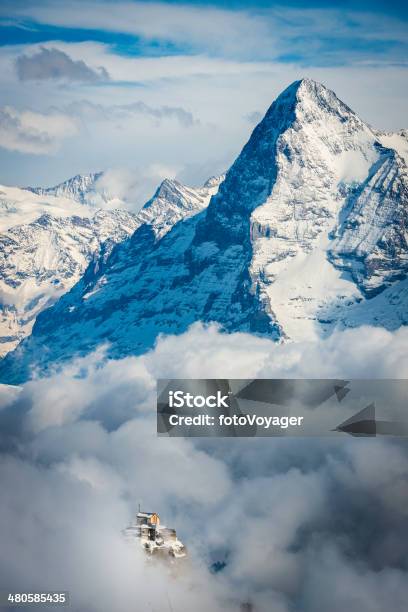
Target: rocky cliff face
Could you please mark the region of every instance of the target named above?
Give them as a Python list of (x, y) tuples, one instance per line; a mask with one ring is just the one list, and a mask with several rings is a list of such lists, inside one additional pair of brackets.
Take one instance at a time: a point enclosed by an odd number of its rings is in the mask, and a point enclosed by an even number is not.
[(362, 290), (369, 296), (379, 293), (395, 281), (404, 278), (408, 270), (407, 236), (408, 230), (408, 177), (406, 164), (396, 151), (388, 149), (380, 149), (380, 156), (377, 162), (371, 167), (367, 177), (350, 196), (341, 219), (333, 234), (334, 241), (329, 253), (332, 262), (339, 267), (349, 271)]
[(177, 223), (173, 222), (172, 196), (179, 186), (163, 184), (144, 211), (158, 222), (142, 223), (130, 239), (114, 248), (110, 255), (89, 266), (82, 280), (49, 311), (39, 316), (30, 337), (2, 365), (2, 379), (10, 382), (29, 377), (32, 364), (42, 371), (73, 356), (87, 353), (108, 339), (112, 357), (141, 353), (151, 347), (160, 333), (182, 333), (193, 321), (217, 321), (225, 331), (243, 331), (266, 335), (276, 340), (312, 338), (330, 333), (334, 328), (369, 323), (391, 328), (407, 323), (407, 187), (406, 140), (403, 131), (397, 135), (381, 134), (366, 124), (330, 91), (316, 82), (304, 79), (289, 86), (271, 106), (205, 209), (203, 201), (187, 205), (187, 214), (176, 213)]

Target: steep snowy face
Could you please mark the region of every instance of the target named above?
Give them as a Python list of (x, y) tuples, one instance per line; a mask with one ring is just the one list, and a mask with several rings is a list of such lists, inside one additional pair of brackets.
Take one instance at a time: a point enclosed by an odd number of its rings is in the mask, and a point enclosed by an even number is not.
[(375, 134), (332, 92), (321, 85), (309, 80), (304, 80), (288, 89), (295, 98), (293, 122), (277, 138), (275, 159), (276, 167), (276, 179), (261, 205), (254, 210), (251, 216), (251, 233), (253, 248), (250, 272), (253, 285), (274, 314), (286, 337), (299, 339), (313, 336), (318, 319), (323, 326), (333, 325), (336, 319), (325, 314), (335, 295), (344, 300), (353, 301), (360, 298), (360, 290), (327, 262), (328, 235), (337, 225), (339, 214), (347, 202), (348, 194), (362, 182), (381, 157), (381, 151)]
[(180, 333), (195, 321), (216, 321), (227, 331), (248, 331), (277, 339), (308, 339), (331, 332), (336, 327), (372, 324), (393, 328), (408, 322), (407, 257), (407, 168), (404, 156), (405, 135), (381, 134), (362, 122), (334, 93), (308, 79), (291, 84), (274, 102), (204, 209), (208, 195), (187, 196), (188, 189), (166, 180), (140, 214), (134, 236), (91, 264), (75, 287), (37, 320), (32, 334), (0, 367), (2, 381), (11, 382), (29, 378), (31, 366), (43, 371), (78, 354), (85, 354), (108, 340), (111, 357), (140, 353), (151, 347), (160, 333)]
[(349, 271), (362, 290), (368, 295), (378, 294), (395, 281), (404, 278), (408, 271), (408, 174), (406, 164), (395, 151), (386, 149), (378, 161), (371, 169), (366, 179), (350, 197), (343, 216), (333, 235), (335, 239), (329, 251), (330, 260), (339, 268)]
[(343, 203), (346, 186), (357, 184), (366, 177), (370, 168), (379, 156), (375, 143), (376, 137), (333, 93), (316, 83), (304, 80), (296, 89), (296, 104), (293, 123), (278, 137), (275, 158), (277, 173), (273, 186), (261, 206), (255, 209), (251, 218), (251, 231), (256, 253), (252, 265), (252, 272), (256, 278), (261, 270), (266, 279), (272, 281), (281, 269), (283, 260), (311, 251), (322, 232), (336, 221), (339, 210)]

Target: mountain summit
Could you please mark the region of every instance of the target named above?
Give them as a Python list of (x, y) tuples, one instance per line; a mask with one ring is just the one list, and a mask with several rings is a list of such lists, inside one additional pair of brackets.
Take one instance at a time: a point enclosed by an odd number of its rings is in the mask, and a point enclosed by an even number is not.
[(276, 340), (300, 340), (326, 335), (339, 328), (371, 323), (393, 329), (407, 322), (408, 287), (405, 279), (408, 265), (407, 226), (408, 181), (405, 131), (397, 135), (382, 134), (365, 123), (329, 89), (306, 78), (289, 86), (271, 105), (209, 203), (166, 227), (166, 233), (158, 238), (151, 224), (142, 224), (129, 240), (115, 247), (108, 258), (91, 264), (76, 286), (47, 311), (39, 315), (30, 337), (2, 362), (1, 371), (3, 382), (18, 382), (29, 377), (31, 366), (43, 371), (74, 356), (88, 353), (107, 340), (111, 357), (142, 353), (153, 346), (158, 334), (183, 333), (193, 321), (216, 322), (226, 331), (243, 331), (264, 335)]
[(52, 196), (69, 198), (83, 204), (89, 204), (89, 195), (95, 193), (95, 186), (98, 180), (104, 175), (101, 171), (97, 173), (91, 173), (83, 175), (77, 175), (53, 187), (27, 187), (26, 189), (40, 196)]

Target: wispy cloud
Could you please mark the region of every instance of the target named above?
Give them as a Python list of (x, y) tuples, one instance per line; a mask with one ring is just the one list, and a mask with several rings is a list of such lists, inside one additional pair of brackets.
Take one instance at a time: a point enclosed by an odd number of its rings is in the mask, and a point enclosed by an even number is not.
[[(339, 8), (334, 2), (323, 8), (311, 8), (307, 4), (287, 6), (258, 7), (254, 5), (243, 8), (228, 9), (212, 6), (157, 2), (99, 2), (70, 0), (62, 5), (43, 0), (34, 4), (10, 6), (9, 13), (17, 18), (35, 21), (38, 28), (43, 24), (78, 30), (85, 28), (99, 32), (104, 31), (134, 36), (139, 55), (149, 51), (143, 48), (143, 42), (154, 42), (159, 51), (161, 44), (165, 55), (168, 43), (172, 43), (189, 54), (199, 53), (253, 60), (280, 59), (286, 61), (294, 58), (308, 65), (344, 64), (352, 61), (386, 58), (390, 61), (405, 60), (407, 47), (407, 31), (405, 22), (394, 15), (358, 10)], [(121, 52), (133, 53), (135, 49), (130, 43), (120, 46)]]
[(46, 154), (53, 153), (57, 150), (64, 139), (74, 136), (77, 132), (78, 128), (77, 122), (73, 118), (58, 112), (53, 112), (46, 114), (30, 111), (22, 111), (10, 106), (0, 108), (0, 147), (7, 149), (24, 153), (39, 154)]
[[(51, 107), (82, 123), (75, 139), (66, 139), (60, 155), (53, 156), (46, 168), (39, 159), (30, 158), (30, 164), (17, 165), (12, 154), (1, 152), (0, 173), (4, 182), (31, 183), (51, 183), (75, 173), (115, 166), (159, 164), (205, 168), (212, 165), (211, 173), (225, 171), (248, 137), (249, 127), (268, 107), (276, 96), (293, 80), (308, 76), (329, 86), (366, 121), (381, 129), (399, 129), (405, 125), (407, 81), (406, 23), (394, 10), (363, 11), (369, 2), (349, 3), (349, 10), (337, 10), (340, 4), (310, 3), (301, 0), (282, 5), (263, 2), (227, 4), (212, 5), (169, 2), (68, 1), (63, 3), (40, 0), (33, 2), (4, 0), (1, 7), (9, 25), (14, 23), (14, 29), (7, 30), (6, 44), (0, 47), (3, 98), (13, 107), (29, 105), (35, 113), (47, 114)], [(16, 59), (23, 56), (30, 58), (44, 54), (42, 47), (52, 53), (54, 49), (66, 55), (77, 66), (84, 64), (98, 75), (102, 66), (110, 76), (109, 80), (78, 80), (45, 78), (34, 80), (18, 80), (16, 70)], [(206, 179), (202, 170), (189, 175), (188, 181), (200, 183)], [(214, 150), (222, 163), (214, 165)], [(18, 29), (15, 42), (8, 43)], [(30, 33), (25, 45), (24, 32)]]
[(121, 127), (125, 128), (131, 118), (150, 118), (157, 127), (164, 121), (173, 120), (186, 129), (201, 123), (192, 114), (181, 107), (164, 106), (156, 107), (151, 106), (141, 101), (134, 102), (126, 105), (108, 105), (96, 104), (85, 100), (81, 100), (61, 108), (53, 107), (42, 113), (29, 110), (20, 110), (11, 106), (0, 107), (0, 147), (13, 151), (39, 155), (56, 153), (65, 139), (75, 136), (79, 132), (81, 124), (87, 131), (93, 122), (114, 123), (116, 127)]
[(259, 111), (253, 111), (251, 112), (246, 114), (244, 117), (251, 125), (255, 125), (260, 122), (263, 116), (263, 114)]
[(146, 40), (155, 40), (160, 46), (160, 41), (178, 43), (198, 49), (211, 49), (219, 52), (228, 50), (235, 53), (244, 46), (246, 50), (250, 45), (254, 52), (260, 39), (264, 45), (269, 39), (268, 50), (272, 50), (269, 44), (274, 42), (268, 35), (270, 26), (262, 17), (243, 11), (232, 11), (209, 6), (193, 6), (186, 4), (169, 4), (165, 2), (95, 2), (88, 0), (81, 2), (71, 1), (58, 6), (50, 2), (44, 2), (34, 5), (17, 5), (9, 8), (9, 14), (16, 17), (35, 20), (39, 24), (46, 24), (71, 28), (84, 28), (130, 34)]
[(86, 100), (79, 100), (71, 103), (64, 108), (64, 111), (71, 115), (77, 116), (84, 120), (111, 121), (126, 120), (133, 116), (145, 116), (159, 122), (165, 119), (175, 119), (182, 127), (189, 127), (199, 124), (199, 120), (194, 117), (192, 113), (181, 107), (167, 106), (167, 105), (155, 107), (140, 101), (120, 105), (116, 104), (108, 105), (99, 104)]

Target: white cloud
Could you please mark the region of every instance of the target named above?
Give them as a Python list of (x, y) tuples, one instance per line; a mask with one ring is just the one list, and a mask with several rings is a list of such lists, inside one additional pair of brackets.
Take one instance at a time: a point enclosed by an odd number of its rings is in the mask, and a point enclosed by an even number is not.
[[(68, 365), (50, 378), (27, 383), (18, 396), (6, 396), (0, 438), (0, 485), (11, 494), (2, 500), (0, 515), (0, 575), (7, 588), (62, 585), (71, 591), (72, 605), (97, 612), (114, 609), (132, 610), (135, 600), (164, 611), (169, 601), (175, 610), (236, 610), (241, 602), (251, 601), (258, 612), (280, 611), (314, 612), (318, 608), (359, 612), (382, 612), (385, 604), (396, 612), (404, 612), (408, 594), (404, 536), (408, 527), (407, 496), (408, 453), (404, 443), (385, 439), (169, 439), (155, 437), (155, 377), (351, 376), (406, 377), (408, 373), (408, 329), (392, 333), (375, 328), (344, 331), (322, 342), (280, 345), (244, 334), (225, 335), (197, 324), (182, 336), (162, 338), (155, 349), (144, 356), (103, 363), (103, 350)], [(146, 509), (158, 510), (164, 520), (176, 529), (189, 548), (189, 561), (175, 578), (169, 579), (165, 567), (147, 566), (140, 555), (127, 549), (119, 535), (140, 502)], [(227, 565), (217, 576), (209, 573), (206, 568), (216, 560)]]
[[(72, 175), (112, 167), (144, 167), (156, 164), (180, 168), (179, 174), (192, 184), (204, 182), (208, 175), (224, 172), (249, 137), (250, 127), (245, 116), (257, 109), (262, 115), (276, 96), (291, 82), (304, 76), (316, 79), (331, 88), (366, 121), (381, 129), (400, 129), (406, 121), (407, 71), (402, 67), (356, 65), (306, 69), (296, 65), (273, 62), (247, 62), (204, 56), (126, 57), (115, 54), (109, 46), (93, 42), (75, 43), (44, 43), (47, 48), (56, 47), (76, 61), (84, 61), (93, 69), (104, 65), (111, 77), (110, 82), (98, 87), (91, 83), (68, 83), (55, 85), (50, 81), (33, 82), (17, 81), (14, 69), (15, 58), (22, 53), (22, 47), (1, 47), (0, 52), (0, 68), (2, 72), (3, 98), (18, 107), (14, 101), (29, 100), (34, 113), (46, 114), (51, 107), (64, 114), (67, 108), (82, 107), (81, 127), (76, 136), (65, 140), (60, 154), (53, 156), (45, 166), (40, 159), (16, 165), (14, 159), (4, 153), (0, 156), (0, 181), (10, 184), (54, 184)], [(181, 110), (189, 125), (188, 130), (177, 116), (157, 118), (152, 115), (164, 107)], [(31, 54), (38, 52), (39, 45), (31, 45), (23, 52)], [(135, 103), (145, 105), (151, 114), (142, 113)], [(101, 120), (110, 109), (114, 110), (111, 120)]]
[(79, 3), (74, 1), (57, 7), (51, 2), (28, 6), (14, 6), (9, 8), (9, 14), (18, 17), (32, 18), (40, 22), (67, 27), (91, 28), (131, 34), (149, 39), (169, 41), (176, 43), (192, 44), (222, 52), (239, 52), (244, 46), (245, 50), (250, 49), (254, 52), (258, 49), (259, 42), (262, 41), (265, 53), (273, 51), (274, 42), (270, 35), (270, 24), (262, 16), (253, 15), (246, 11), (232, 11), (209, 7), (197, 7), (186, 5), (168, 4), (164, 2), (118, 2), (105, 2), (96, 4), (91, 1), (83, 1)]
[[(143, 205), (152, 197), (160, 183), (166, 178), (174, 178), (178, 171), (177, 167), (162, 166), (158, 164), (153, 164), (149, 166), (130, 169), (125, 167), (117, 168), (111, 168), (105, 171), (96, 183), (95, 187), (97, 194), (102, 194), (110, 198), (114, 198), (109, 205), (110, 209), (116, 207), (119, 200), (125, 203), (126, 208), (134, 212), (138, 212)], [(104, 200), (102, 199), (95, 202), (103, 208), (104, 206)]]
[(26, 110), (22, 111), (10, 106), (0, 107), (0, 146), (7, 149), (24, 153), (43, 154), (48, 154), (56, 152), (64, 139), (74, 136), (78, 130), (77, 122), (73, 118), (58, 112), (53, 112), (46, 114)]
[[(364, 326), (334, 333), (325, 340), (278, 344), (268, 339), (244, 333), (225, 334), (214, 324), (207, 326), (196, 322), (182, 335), (160, 336), (154, 349), (139, 357), (130, 357), (117, 361), (106, 361), (106, 347), (102, 346), (88, 356), (72, 361), (50, 378), (42, 378), (26, 383), (18, 397), (24, 403), (29, 398), (30, 407), (26, 422), (35, 433), (51, 426), (59, 426), (75, 422), (96, 404), (106, 405), (108, 409), (104, 417), (109, 426), (128, 420), (138, 412), (146, 415), (154, 404), (155, 381), (160, 378), (388, 378), (408, 378), (408, 328), (403, 327), (393, 332), (380, 328)], [(109, 412), (118, 387), (122, 390), (115, 400), (115, 411)]]
[(153, 107), (141, 101), (135, 101), (131, 103), (122, 105), (116, 104), (108, 105), (96, 104), (87, 100), (81, 100), (70, 103), (63, 110), (86, 121), (113, 121), (123, 124), (134, 116), (148, 117), (154, 121), (156, 125), (160, 125), (163, 119), (175, 119), (182, 127), (190, 127), (200, 123), (194, 118), (192, 114), (181, 107), (176, 107), (164, 105), (157, 107)]
[[(343, 60), (362, 57), (370, 58), (372, 47), (365, 50), (364, 45), (352, 47), (348, 44), (350, 37), (359, 41), (391, 41), (402, 44), (406, 42), (405, 24), (396, 18), (364, 12), (339, 10), (328, 7), (324, 9), (283, 7), (260, 9), (227, 9), (211, 6), (194, 6), (187, 4), (169, 4), (165, 2), (114, 2), (70, 1), (61, 6), (45, 0), (36, 4), (8, 6), (8, 15), (20, 18), (30, 18), (42, 23), (74, 28), (86, 28), (131, 34), (149, 40), (168, 42), (192, 48), (196, 51), (229, 56), (266, 59), (287, 53), (292, 54), (302, 53), (306, 61), (311, 60), (318, 64), (324, 59), (333, 60), (338, 54), (337, 48), (327, 44), (327, 32), (333, 32), (331, 40), (344, 41), (341, 50)], [(392, 59), (394, 50), (402, 60), (405, 54), (394, 45), (389, 52)]]
[[(119, 55), (110, 45), (89, 41), (78, 43), (70, 43), (59, 41), (45, 43), (38, 45), (27, 45), (27, 51), (31, 54), (37, 54), (40, 48), (51, 49), (55, 48), (68, 55), (76, 61), (85, 61), (94, 68), (99, 65), (103, 65), (109, 73), (111, 79), (118, 82), (139, 83), (148, 84), (162, 79), (166, 85), (170, 80), (192, 77), (250, 74), (254, 72), (265, 72), (277, 64), (272, 61), (263, 61), (243, 60), (239, 58), (232, 58), (214, 57), (204, 51), (192, 54), (180, 53), (171, 55), (145, 56)], [(17, 50), (21, 52), (21, 48), (17, 49), (7, 47), (3, 50), (3, 54), (11, 58), (15, 57)]]
[[(273, 378), (277, 377), (324, 378), (364, 378), (368, 377), (381, 378), (408, 378), (408, 328), (403, 327), (395, 332), (389, 332), (383, 328), (363, 327), (334, 333), (326, 339), (319, 342), (309, 342), (277, 344), (267, 339), (253, 336), (242, 333), (224, 334), (219, 333), (216, 326), (204, 327), (199, 323), (192, 325), (189, 332), (180, 336), (161, 337), (154, 351), (143, 358), (143, 362), (150, 364), (155, 377), (177, 378), (183, 372), (186, 378), (217, 378), (221, 376), (228, 378)], [(179, 356), (176, 364), (173, 358), (174, 354)]]
[(67, 54), (60, 50), (55, 48), (47, 48), (42, 46), (38, 52), (33, 55), (29, 55), (23, 54), (18, 56), (16, 60), (16, 68), (19, 79), (23, 81), (28, 80), (66, 79), (72, 81), (96, 82), (110, 79), (107, 71), (102, 67), (94, 70), (81, 60), (73, 61)]

